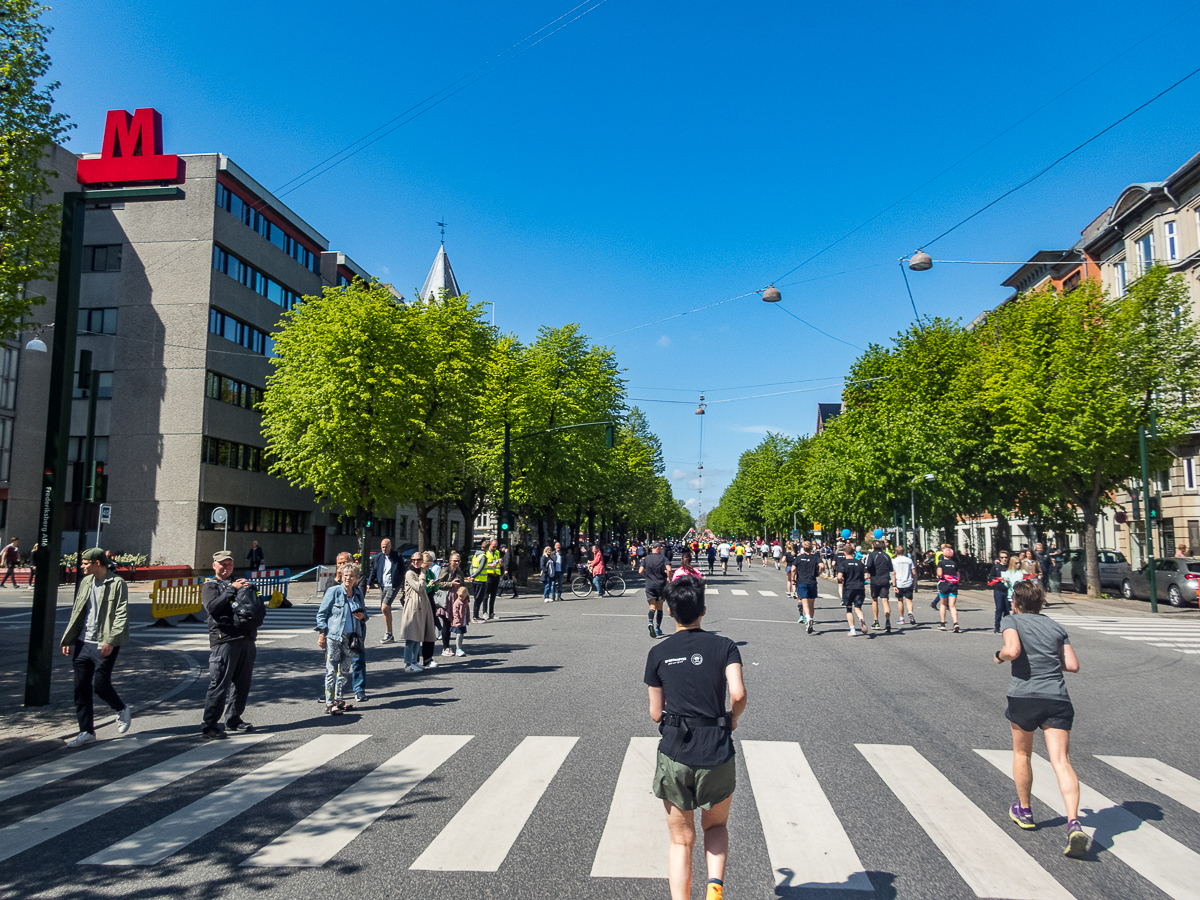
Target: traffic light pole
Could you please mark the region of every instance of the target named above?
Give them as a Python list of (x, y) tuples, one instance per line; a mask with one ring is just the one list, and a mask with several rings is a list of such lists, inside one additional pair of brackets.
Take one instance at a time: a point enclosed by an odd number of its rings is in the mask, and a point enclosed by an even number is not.
[(1144, 519), (1147, 554), (1147, 576), (1152, 614), (1158, 612), (1154, 555), (1153, 525), (1154, 521), (1150, 506), (1150, 500), (1147, 452), (1145, 427), (1138, 427), (1141, 463), (1141, 489), (1144, 512)]
[(82, 554), (85, 548), (90, 515), (91, 501), (95, 499), (95, 426), (99, 380), (99, 371), (91, 366), (92, 354), (90, 350), (81, 350), (80, 355), (79, 373), (80, 385), (88, 390), (88, 406), (87, 429), (84, 445), (76, 464), (83, 465), (83, 477), (79, 479), (80, 495), (77, 499), (80, 504), (80, 515), (76, 559), (75, 586), (77, 590), (82, 578)]

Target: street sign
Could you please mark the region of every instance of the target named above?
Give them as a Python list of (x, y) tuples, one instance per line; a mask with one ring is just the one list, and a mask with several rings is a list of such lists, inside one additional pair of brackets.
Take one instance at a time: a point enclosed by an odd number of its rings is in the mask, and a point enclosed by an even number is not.
[(103, 525), (111, 524), (111, 505), (105, 504), (101, 504), (99, 510), (99, 523)]
[(800, 539), (800, 531), (794, 528), (791, 533), (791, 537), (793, 541)]

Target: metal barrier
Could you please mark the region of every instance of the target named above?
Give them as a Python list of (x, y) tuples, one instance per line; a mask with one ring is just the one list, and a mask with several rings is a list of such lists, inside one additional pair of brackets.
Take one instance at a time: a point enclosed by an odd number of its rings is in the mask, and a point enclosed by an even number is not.
[(245, 577), (253, 584), (264, 603), (268, 602), (274, 592), (279, 591), (286, 600), (290, 581), (290, 569), (276, 569), (253, 570), (246, 573)]
[(316, 581), (316, 590), (315, 595), (318, 600), (322, 599), (327, 589), (337, 583), (337, 566), (318, 566)]
[(200, 623), (194, 614), (201, 611), (200, 587), (205, 579), (198, 577), (191, 578), (155, 580), (150, 595), (152, 616), (156, 619), (152, 627), (175, 627), (166, 617), (180, 615), (186, 615), (183, 622)]

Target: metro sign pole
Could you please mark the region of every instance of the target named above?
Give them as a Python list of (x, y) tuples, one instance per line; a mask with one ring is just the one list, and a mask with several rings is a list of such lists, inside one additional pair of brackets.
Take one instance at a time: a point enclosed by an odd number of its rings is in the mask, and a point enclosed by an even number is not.
[(137, 109), (133, 115), (123, 110), (110, 110), (107, 117), (101, 158), (78, 160), (77, 181), (86, 188), (95, 185), (98, 189), (66, 192), (63, 197), (61, 237), (42, 482), (39, 498), (38, 549), (34, 556), (35, 578), (25, 694), (25, 706), (42, 706), (50, 703), (50, 685), (56, 638), (55, 622), (64, 513), (64, 495), (72, 401), (72, 377), (74, 369), (84, 234), (84, 216), (87, 203), (183, 198), (184, 192), (176, 186), (185, 182), (185, 162), (179, 156), (162, 154), (162, 118), (156, 109)]

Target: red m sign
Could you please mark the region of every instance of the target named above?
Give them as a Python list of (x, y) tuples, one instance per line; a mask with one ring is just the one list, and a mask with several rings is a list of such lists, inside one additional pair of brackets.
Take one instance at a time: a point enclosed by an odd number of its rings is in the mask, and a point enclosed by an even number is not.
[(182, 184), (185, 180), (185, 162), (176, 155), (162, 154), (162, 121), (160, 113), (152, 108), (137, 109), (133, 115), (124, 110), (110, 110), (107, 115), (103, 145), (100, 158), (79, 160), (77, 164), (77, 181), (84, 185), (153, 183)]

